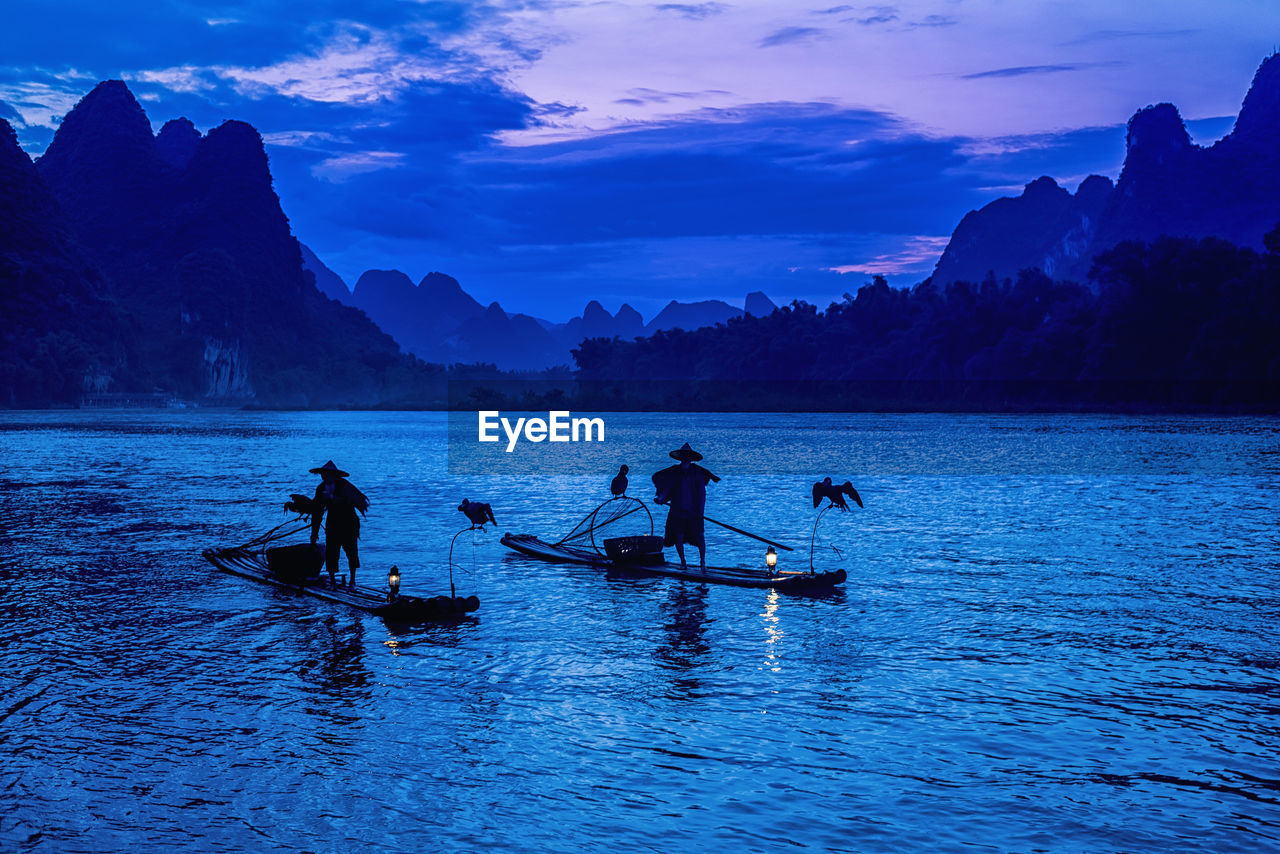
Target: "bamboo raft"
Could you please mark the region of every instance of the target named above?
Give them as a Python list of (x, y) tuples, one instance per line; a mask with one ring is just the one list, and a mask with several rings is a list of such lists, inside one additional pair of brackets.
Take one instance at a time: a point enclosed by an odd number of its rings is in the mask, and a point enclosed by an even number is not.
[(303, 544), (270, 549), (260, 540), (249, 545), (205, 550), (202, 555), (219, 570), (302, 595), (341, 604), (374, 614), (390, 621), (412, 624), (435, 622), (454, 622), (464, 619), (479, 607), (478, 597), (439, 596), (426, 598), (360, 586), (334, 585), (318, 571), (323, 563), (323, 546)]
[[(682, 567), (679, 563), (666, 560), (661, 550), (661, 539), (652, 536), (653, 526), (652, 516), (642, 501), (628, 497), (616, 497), (597, 507), (565, 537), (554, 544), (532, 534), (505, 533), (500, 542), (518, 554), (547, 562), (584, 565), (636, 574), (668, 576), (694, 581), (757, 588), (771, 588), (783, 592), (809, 592), (829, 589), (844, 582), (848, 576), (843, 569), (824, 572), (817, 572), (721, 566), (708, 566), (704, 569), (692, 564)], [(650, 535), (646, 537), (617, 538), (597, 541), (597, 534), (601, 529), (642, 510), (648, 517)], [(656, 540), (656, 548), (652, 547), (646, 552), (629, 554), (614, 545), (627, 540)]]

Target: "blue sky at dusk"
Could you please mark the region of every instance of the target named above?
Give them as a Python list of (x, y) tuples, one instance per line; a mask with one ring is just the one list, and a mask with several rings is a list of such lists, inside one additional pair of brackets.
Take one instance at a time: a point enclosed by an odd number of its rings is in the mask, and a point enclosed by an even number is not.
[(962, 215), (1047, 173), (1072, 190), (1090, 172), (1118, 177), (1127, 118), (1138, 108), (1165, 100), (1177, 104), (1198, 143), (1226, 134), (1258, 64), (1280, 44), (1280, 5), (1260, 2), (1177, 2), (925, 0), (878, 5), (774, 2), (415, 2), (69, 3), (6, 3), (6, 25), (0, 35), (0, 109), (32, 157), (45, 149), (60, 118), (100, 79), (124, 78), (158, 129), (167, 119), (186, 115), (203, 131), (231, 117), (255, 124), (266, 141), (279, 194), (297, 235), (349, 282), (369, 268), (448, 272), (482, 301), (561, 320), (595, 297), (612, 310), (627, 300), (649, 317), (668, 299), (721, 298), (740, 305), (745, 292), (761, 288), (780, 303), (800, 297), (824, 305), (880, 271), (904, 287), (925, 278)]

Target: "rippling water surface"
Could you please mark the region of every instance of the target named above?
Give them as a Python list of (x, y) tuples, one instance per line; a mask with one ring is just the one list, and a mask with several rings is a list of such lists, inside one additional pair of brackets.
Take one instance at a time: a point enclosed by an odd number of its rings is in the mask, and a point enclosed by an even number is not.
[[(600, 449), (601, 474), (483, 477), (448, 456), (441, 414), (181, 413), (7, 413), (0, 418), (0, 851), (728, 850), (1267, 850), (1280, 840), (1280, 600), (1277, 551), (1280, 422), (1274, 419), (996, 416), (611, 416), (623, 438)], [(807, 565), (813, 475), (853, 479), (867, 508), (823, 517), (815, 562), (849, 570), (843, 590), (816, 599), (661, 579), (612, 578), (589, 568), (547, 565), (504, 554), (495, 533), (458, 538), (456, 584), (483, 601), (474, 623), (397, 630), (375, 617), (219, 573), (199, 557), (203, 548), (240, 542), (283, 520), (286, 494), (315, 488), (307, 469), (333, 457), (373, 501), (362, 539), (362, 582), (379, 585), (392, 561), (402, 567), (407, 591), (431, 595), (447, 590), (448, 541), (462, 526), (461, 497), (491, 501), (502, 530), (561, 535), (601, 498), (619, 460), (631, 464), (633, 493), (648, 497), (647, 478), (687, 438), (725, 479), (712, 488), (707, 514), (797, 545), (783, 565)], [(759, 564), (763, 546), (709, 527), (711, 563)]]

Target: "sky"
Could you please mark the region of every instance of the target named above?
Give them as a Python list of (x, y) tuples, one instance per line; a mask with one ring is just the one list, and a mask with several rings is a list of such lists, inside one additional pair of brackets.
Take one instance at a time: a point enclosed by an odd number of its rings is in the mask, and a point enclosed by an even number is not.
[(1120, 175), (1127, 118), (1146, 105), (1169, 101), (1178, 107), (1197, 143), (1209, 144), (1229, 131), (1256, 67), (1280, 45), (1280, 4), (1257, 0), (1115, 2), (1111, 0), (916, 0), (879, 4), (745, 0), (675, 3), (622, 0), (346, 0), (272, 0), (84, 3), (64, 0), (8, 0), (0, 47), (0, 111), (33, 159), (46, 148), (61, 117), (101, 79), (124, 79), (158, 131), (166, 120), (185, 115), (203, 132), (230, 118), (249, 122), (264, 136), (280, 200), (297, 236), (352, 286), (366, 269), (400, 269), (416, 281), (432, 270), (454, 275), (479, 301), (562, 321), (596, 298), (612, 311), (627, 301), (649, 318), (670, 299), (721, 299), (740, 306), (748, 291), (762, 290), (780, 304), (799, 298), (824, 306), (881, 274), (902, 288), (926, 278), (962, 215), (1047, 174), (1072, 191), (1087, 174)]

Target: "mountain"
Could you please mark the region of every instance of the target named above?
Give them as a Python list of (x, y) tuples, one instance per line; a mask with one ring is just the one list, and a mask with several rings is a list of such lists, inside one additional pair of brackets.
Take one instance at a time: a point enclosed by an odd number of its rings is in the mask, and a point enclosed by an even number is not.
[(536, 370), (569, 363), (568, 355), (557, 340), (533, 317), (522, 314), (509, 315), (495, 301), (479, 314), (463, 321), (445, 341), (455, 357), (452, 361), (467, 363), (491, 363), (504, 370)]
[(201, 134), (187, 117), (167, 121), (156, 138), (156, 149), (161, 159), (173, 169), (184, 169), (194, 155), (201, 141)]
[(15, 132), (6, 120), (0, 119), (0, 185), (4, 190), (4, 206), (0, 210), (0, 252), (7, 258), (19, 253), (23, 254), (51, 250), (62, 252), (67, 250), (67, 237), (61, 210), (25, 152), (19, 146)]
[(72, 241), (64, 214), (19, 143), (11, 126), (0, 119), (0, 283), (0, 406), (40, 406), (74, 401), (82, 392), (98, 389), (126, 376), (128, 330), (122, 317), (104, 297), (107, 288), (101, 272)]
[(584, 340), (590, 338), (609, 338), (618, 337), (627, 341), (644, 333), (644, 322), (641, 314), (628, 304), (624, 304), (615, 315), (610, 314), (598, 301), (592, 300), (587, 304), (581, 316), (573, 318), (562, 324), (548, 324), (550, 331), (557, 337), (566, 353)]
[[(647, 327), (639, 311), (625, 303), (613, 315), (597, 300), (589, 300), (580, 315), (560, 323), (519, 313), (507, 313), (497, 301), (485, 307), (463, 289), (458, 280), (437, 271), (427, 274), (415, 285), (406, 273), (396, 270), (369, 270), (362, 274), (346, 302), (359, 309), (396, 340), (405, 351), (428, 361), (449, 364), (489, 363), (503, 370), (530, 371), (571, 364), (571, 351), (588, 338), (616, 338), (628, 341), (661, 329), (680, 328), (694, 329), (721, 323), (744, 312), (720, 301), (685, 303), (671, 301)], [(761, 292), (748, 295), (748, 303), (764, 315), (777, 307)], [(303, 246), (305, 265), (320, 281), (328, 269)]]
[(686, 303), (680, 303), (672, 300), (645, 327), (646, 334), (652, 334), (657, 331), (677, 328), (691, 330), (723, 323), (732, 318), (742, 316), (743, 311), (718, 300), (709, 300)]
[(415, 285), (407, 275), (397, 270), (368, 270), (359, 277), (352, 291), (351, 304), (361, 310), (383, 330), (398, 342), (405, 351), (415, 352), (415, 347), (420, 346), (419, 336), (420, 326), (426, 321), (419, 312), (405, 309), (416, 302)]
[(641, 314), (629, 304), (624, 303), (614, 317), (615, 325), (615, 335), (622, 338), (626, 339), (638, 336), (643, 332), (644, 322)]
[(1072, 196), (1047, 177), (1029, 183), (1020, 197), (998, 199), (962, 218), (929, 281), (936, 288), (957, 280), (981, 281), (990, 270), (999, 279), (1014, 277), (1022, 268), (1037, 268), (1052, 276), (1086, 279), (1095, 256), (1125, 240), (1149, 241), (1164, 235), (1196, 238), (1215, 237), (1260, 250), (1263, 236), (1280, 220), (1280, 65), (1280, 53), (1262, 62), (1246, 95), (1232, 132), (1207, 148), (1194, 145), (1175, 106), (1165, 103), (1140, 109), (1128, 122), (1124, 165), (1113, 189), (1106, 178), (1090, 175)]
[(486, 308), (467, 293), (455, 279), (440, 272), (428, 273), (416, 286), (407, 275), (397, 270), (368, 270), (360, 276), (351, 295), (351, 304), (361, 310), (399, 343), (404, 350), (426, 360), (445, 364), (462, 363), (488, 363), (504, 370), (537, 370), (569, 362), (568, 352), (542, 321), (522, 314), (508, 315), (496, 301)]
[(59, 203), (75, 236), (111, 268), (119, 261), (146, 253), (157, 236), (155, 209), (164, 203), (165, 166), (145, 113), (122, 81), (104, 81), (92, 90), (65, 116), (48, 148), (36, 163), (39, 174)]
[(460, 283), (452, 277), (439, 272), (430, 272), (418, 282), (419, 291), (426, 303), (450, 321), (464, 321), (481, 313), (485, 308), (461, 287)]
[[(146, 114), (122, 81), (100, 83), (65, 117), (35, 171), (63, 213), (67, 234), (102, 273), (102, 297), (116, 304), (134, 328), (130, 372), (115, 374), (111, 388), (162, 389), (187, 398), (294, 405), (373, 404), (397, 395), (432, 372), (400, 354), (396, 343), (360, 313), (323, 297), (304, 270), (301, 251), (276, 196), (265, 149), (255, 128), (230, 120), (202, 135), (185, 119), (170, 121), (154, 137)], [(33, 286), (47, 295), (57, 294), (59, 283), (49, 278)]]
[(1280, 339), (1274, 328), (1280, 313), (1280, 232), (1268, 236), (1270, 250), (1263, 254), (1216, 238), (1161, 238), (1151, 243), (1130, 242), (1102, 253), (1095, 262), (1101, 287), (1096, 289), (1026, 270), (1006, 286), (955, 289), (944, 299), (925, 288), (894, 290), (881, 278), (822, 311), (798, 301), (765, 317), (750, 316), (695, 331), (673, 331), (631, 341), (592, 339), (575, 350), (577, 398), (571, 408), (623, 411), (807, 411), (1187, 411), (1275, 413), (1280, 406)]
[(405, 351), (429, 361), (447, 363), (467, 360), (460, 355), (458, 343), (447, 340), (454, 336), (462, 324), (484, 313), (486, 308), (464, 291), (456, 279), (439, 272), (428, 273), (415, 285), (406, 274), (398, 270), (368, 270), (360, 276), (347, 302), (361, 310), (381, 328), (395, 339)]
[(933, 273), (932, 281), (939, 285), (960, 280), (981, 282), (990, 270), (999, 279), (1014, 277), (1024, 268), (1038, 268), (1050, 275), (1073, 264), (1093, 243), (1100, 216), (1113, 191), (1112, 182), (1105, 177), (1094, 175), (1084, 180), (1074, 195), (1058, 185), (1051, 177), (1041, 177), (1026, 185), (1020, 197), (997, 199), (978, 211), (971, 211), (959, 223)]
[(304, 270), (312, 275), (316, 288), (323, 294), (333, 300), (349, 305), (351, 304), (351, 291), (341, 277), (325, 265), (308, 246), (299, 242), (299, 246)]
[(776, 304), (761, 291), (755, 291), (747, 294), (744, 305), (744, 314), (759, 317), (767, 316), (777, 309)]

